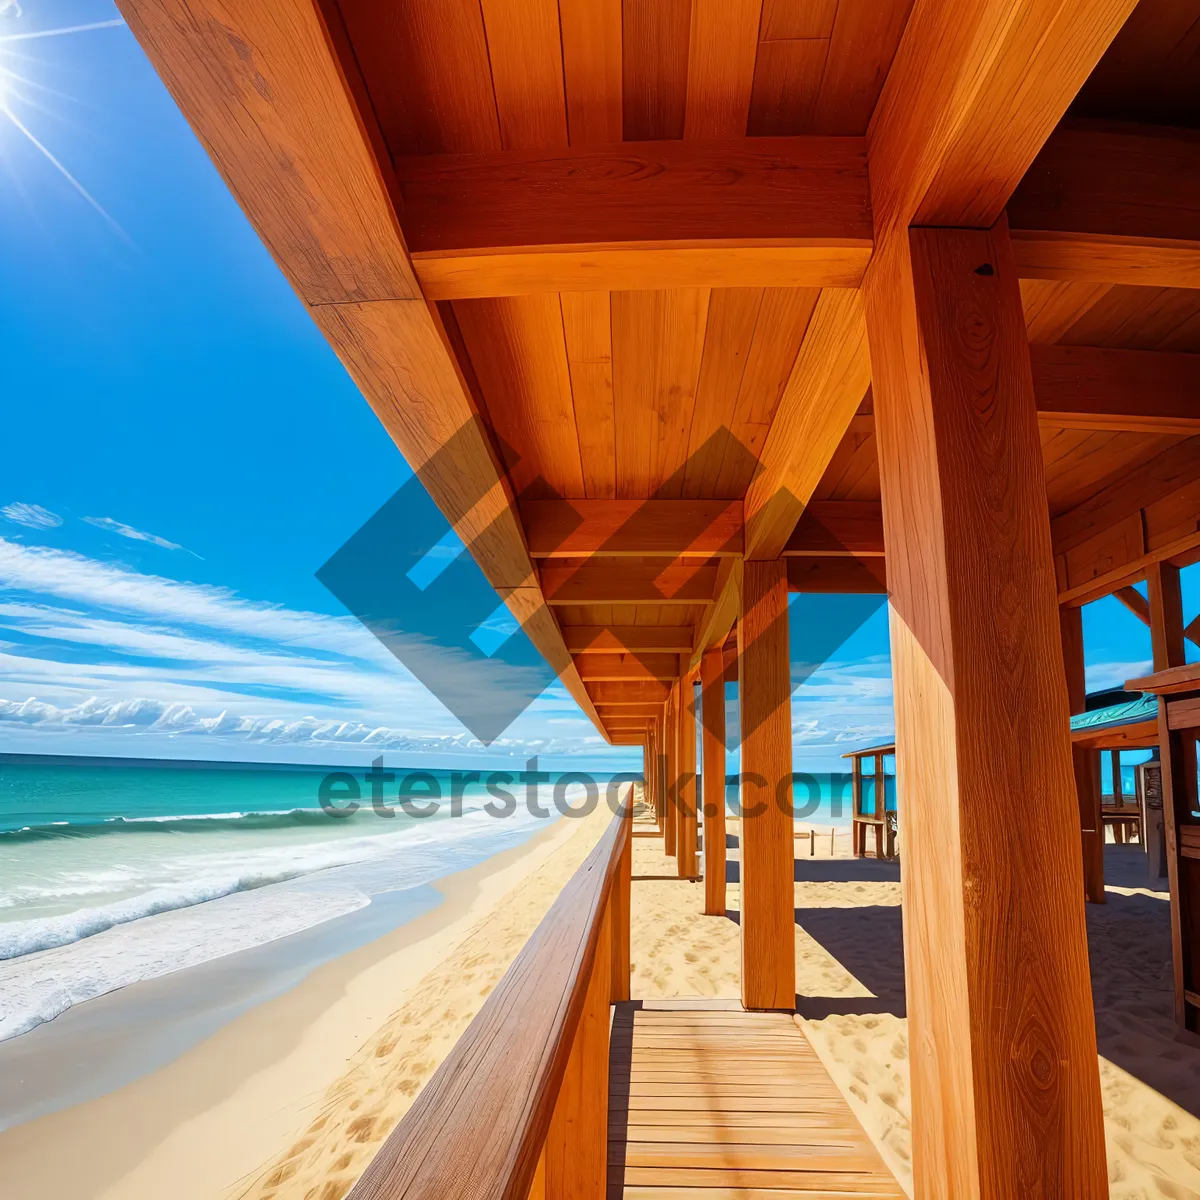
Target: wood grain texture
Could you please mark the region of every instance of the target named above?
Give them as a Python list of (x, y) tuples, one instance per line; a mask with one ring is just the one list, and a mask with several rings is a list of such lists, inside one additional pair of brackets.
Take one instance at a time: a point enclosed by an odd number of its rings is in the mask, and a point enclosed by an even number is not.
[(661, 681), (655, 682), (634, 681), (617, 683), (609, 682), (597, 682), (590, 686), (588, 690), (597, 706), (632, 707), (655, 703), (660, 705), (665, 702), (669, 693), (669, 687)]
[[(644, 1009), (617, 1013), (610, 1070), (608, 1195), (636, 1200), (823, 1200), (903, 1196), (801, 1031), (788, 1014)], [(671, 1078), (659, 1095), (641, 1096), (638, 1080), (657, 1074), (664, 1063), (672, 1064)], [(773, 1088), (754, 1087), (754, 1072), (769, 1073)]]
[[(435, 5), (416, 0), (338, 0), (337, 10), (341, 15), (353, 49), (342, 61), (356, 60), (369, 92), (369, 107), (375, 112), (391, 155), (498, 151), (502, 145), (480, 0), (445, 0)], [(454, 54), (446, 54), (446, 46), (454, 46)]]
[(816, 110), (827, 61), (829, 42), (825, 37), (761, 42), (758, 49), (746, 132), (752, 137), (791, 136), (815, 133)]
[[(912, 1068), (914, 1187), (921, 1197), (1097, 1197), (1108, 1192), (1083, 905), (1083, 884), (1055, 579), (1031, 371), (1015, 263), (1003, 221), (990, 231), (916, 229), (888, 244), (866, 291), (887, 550), (901, 826), (908, 1003)], [(989, 822), (998, 798), (1021, 796), (1031, 819), (1004, 839)]]
[(1200, 431), (1200, 355), (1088, 347), (1039, 345), (1030, 349), (1040, 421), (1066, 428), (1110, 429), (1136, 432), (1194, 434)]
[(1022, 300), (1025, 313), (1028, 337), (1031, 344), (1056, 343), (1100, 301), (1110, 292), (1112, 285), (1080, 283), (1072, 281), (1021, 279)]
[(1069, 120), (1050, 137), (1012, 197), (1009, 212), (1023, 273), (1110, 283), (1195, 287), (1200, 283), (1200, 131), (1116, 126), (1100, 122)]
[(872, 231), (863, 139), (855, 138), (745, 138), (700, 144), (661, 142), (572, 149), (558, 154), (506, 153), (490, 155), (419, 156), (402, 159), (397, 167), (405, 204), (405, 230), (426, 294), (438, 299), (542, 290), (592, 290), (674, 285), (661, 271), (727, 280), (729, 285), (818, 286), (835, 276), (857, 283), (870, 253)]
[[(1100, 757), (1096, 750), (1072, 743), (1072, 762), (1081, 831), (1084, 893), (1090, 903), (1105, 903), (1104, 872), (1104, 831), (1101, 813)], [(1060, 627), (1069, 710), (1072, 715), (1086, 711), (1086, 687), (1082, 611), (1078, 608), (1061, 608), (1060, 613)]]
[(1129, 473), (1097, 491), (1085, 501), (1052, 521), (1052, 534), (1056, 551), (1060, 553), (1080, 546), (1147, 507), (1181, 489), (1200, 478), (1200, 438), (1189, 438), (1157, 456), (1140, 469)]
[(1048, 4), (1040, 0), (984, 0), (966, 7), (948, 0), (928, 0), (914, 5), (870, 123), (869, 134), (872, 194), (878, 231), (918, 225), (989, 227), (997, 220), (1012, 193), (1137, 0), (1079, 0), (1070, 4)]
[(726, 908), (726, 743), (725, 668), (723, 652), (719, 649), (708, 649), (701, 660), (702, 764), (702, 788), (704, 836), (705, 915), (725, 916)]
[(698, 824), (696, 752), (697, 736), (694, 686), (690, 678), (679, 681), (678, 762), (678, 809), (676, 846), (678, 876), (682, 879), (696, 878), (698, 874)]
[(484, 23), (502, 146), (511, 150), (553, 150), (567, 147), (567, 118), (558, 0), (480, 0)]
[(864, 139), (808, 137), (725, 140), (697, 145), (684, 142), (646, 142), (633, 145), (574, 148), (560, 153), (511, 153), (406, 157), (397, 163), (397, 175), (405, 198), (404, 227), (412, 252), (522, 247), (554, 247), (622, 244), (819, 239), (869, 244), (872, 234)]
[(1146, 574), (1148, 607), (1150, 620), (1153, 665), (1156, 672), (1185, 665), (1184, 628), (1179, 569), (1171, 564), (1159, 562), (1152, 565)]
[(871, 501), (815, 500), (809, 502), (782, 552), (783, 556), (830, 556), (881, 557), (884, 553), (882, 510), (880, 504)]
[(692, 0), (688, 60), (684, 137), (691, 140), (710, 141), (715, 139), (743, 137), (746, 133), (763, 0)]
[(559, 298), (577, 432), (579, 439), (584, 495), (589, 498), (612, 499), (616, 495), (615, 452), (615, 427), (612, 369), (611, 311), (609, 295), (605, 292), (563, 292)]
[(535, 558), (581, 557), (595, 554), (612, 557), (658, 555), (707, 558), (740, 555), (742, 548), (742, 505), (740, 501), (651, 499), (647, 500), (523, 500), (519, 507), (531, 555)]
[(789, 591), (804, 593), (829, 594), (886, 594), (888, 590), (887, 571), (884, 558), (878, 556), (868, 557), (855, 557), (840, 555), (835, 557), (800, 556), (785, 558)]
[(722, 560), (718, 568), (718, 576), (713, 600), (695, 625), (692, 646), (691, 666), (697, 666), (701, 655), (709, 648), (722, 645), (738, 621), (741, 605), (741, 590), (743, 566), (740, 559)]
[(255, 1), (237, 6), (236, 21), (219, 5), (174, 0), (130, 0), (120, 8), (129, 27), (205, 147), (216, 168), (301, 299), (309, 304), (420, 297), (384, 178), (363, 128), (345, 77), (329, 47), (329, 34), (315, 6), (306, 0)]
[(717, 559), (610, 558), (594, 556), (583, 560), (548, 559), (538, 573), (547, 603), (553, 605), (570, 605), (586, 603), (634, 604), (641, 602), (688, 604), (705, 603), (713, 598), (717, 575)]
[(622, 0), (559, 0), (559, 6), (569, 139), (571, 146), (601, 145), (622, 141)]
[(633, 141), (682, 138), (684, 134), (692, 0), (623, 0), (623, 118), (624, 140)]
[[(484, 1195), (526, 1200), (570, 1067), (576, 1040), (583, 1036), (588, 1070), (583, 1082), (607, 1079), (607, 1060), (598, 1065), (589, 1053), (601, 1036), (607, 1049), (610, 952), (605, 938), (605, 916), (631, 823), (617, 815), (584, 863), (573, 876), (469, 1026), (351, 1191), (355, 1200), (399, 1200), (403, 1197), (436, 1196), (449, 1200)], [(604, 1123), (604, 1104), (590, 1093), (591, 1112)], [(475, 1119), (486, 1097), (488, 1121)], [(602, 978), (602, 996), (590, 985)]]
[(862, 400), (871, 379), (862, 302), (859, 292), (827, 288), (821, 293), (761, 454), (761, 471), (747, 491), (745, 501), (745, 553), (748, 558), (772, 560), (779, 556)]
[(912, 7), (912, 0), (839, 0), (836, 16), (831, 32), (828, 54), (814, 116), (814, 132), (826, 135), (861, 134), (866, 132), (893, 62)]
[(742, 1001), (747, 1009), (791, 1009), (795, 1007), (794, 861), (791, 783), (792, 745), (786, 567), (781, 560), (770, 562), (746, 561), (743, 572), (738, 642), (741, 683), (739, 698), (741, 726), (741, 816), (740, 825)]
[(594, 680), (671, 680), (679, 675), (679, 654), (620, 653), (614, 654), (594, 654), (582, 655), (576, 665), (581, 678), (586, 682)]
[(563, 625), (563, 635), (568, 649), (575, 655), (586, 653), (661, 652), (681, 653), (691, 649), (692, 635), (689, 627), (654, 626), (581, 626)]
[(681, 497), (688, 449), (689, 425), (698, 383), (709, 302), (708, 289), (677, 289), (613, 293), (614, 397), (616, 417), (617, 497), (641, 500), (649, 498), (669, 499)]
[[(632, 833), (627, 837), (621, 853), (609, 903), (608, 917), (611, 949), (610, 999), (613, 1004), (630, 1000), (631, 958), (631, 929)], [(651, 749), (654, 744), (653, 726), (646, 734), (644, 764), (648, 765), (652, 757)], [(644, 768), (644, 777), (647, 788), (651, 780), (651, 772)], [(652, 798), (647, 790), (646, 801), (653, 804)], [(632, 807), (627, 818), (632, 823)]]
[(607, 904), (602, 915), (582, 1011), (570, 1051), (543, 1148), (546, 1200), (605, 1200), (604, 1174), (607, 1155), (607, 1118), (605, 1102), (609, 1087), (609, 1035), (612, 983), (613, 897), (619, 886), (620, 865), (631, 843), (626, 833), (611, 882)]

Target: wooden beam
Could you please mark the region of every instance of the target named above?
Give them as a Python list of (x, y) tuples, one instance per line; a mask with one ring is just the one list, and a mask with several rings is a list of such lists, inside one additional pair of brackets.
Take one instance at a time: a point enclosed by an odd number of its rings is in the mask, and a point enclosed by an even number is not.
[(1181, 666), (1186, 663), (1179, 568), (1159, 561), (1147, 571), (1148, 610), (1150, 618), (1153, 664), (1155, 672)]
[(877, 235), (915, 225), (992, 227), (1069, 105), (1136, 4), (1136, 0), (1074, 0), (1069, 4), (1048, 4), (1041, 0), (984, 0), (965, 6), (955, 0), (930, 0), (914, 5), (867, 132), (871, 185)]
[(600, 556), (633, 556), (710, 557), (742, 554), (742, 501), (653, 499), (649, 500), (545, 500), (521, 501), (519, 508), (531, 556), (536, 559)]
[(580, 562), (551, 560), (539, 570), (542, 589), (548, 605), (615, 604), (648, 603), (703, 604), (713, 599), (717, 575), (717, 560), (678, 559), (674, 560), (623, 558), (605, 559), (597, 556)]
[(696, 626), (693, 634), (691, 665), (697, 665), (704, 651), (713, 646), (723, 644), (736, 623), (741, 603), (740, 595), (743, 567), (741, 560), (723, 560), (719, 567), (715, 590), (715, 597)]
[(1039, 419), (1044, 424), (1065, 428), (1190, 435), (1200, 433), (1200, 354), (1190, 354), (1059, 345), (1035, 345), (1030, 348)]
[(723, 650), (715, 647), (704, 652), (701, 665), (702, 696), (702, 781), (705, 902), (705, 915), (725, 916), (726, 911), (726, 747), (725, 664)]
[(809, 501), (783, 551), (782, 556), (811, 557), (853, 556), (858, 557), (882, 557), (884, 553), (882, 513), (880, 503), (870, 501), (824, 501)]
[[(916, 229), (895, 238), (871, 270), (866, 294), (887, 553), (904, 880), (906, 979), (911, 1043), (925, 1048), (911, 1060), (914, 1191), (917, 1196), (1067, 1196), (1099, 1200), (1108, 1190), (1067, 704), (1041, 448), (1017, 271), (1003, 220), (991, 231)], [(995, 806), (1019, 797), (1026, 820), (1019, 838), (996, 837)]]
[(1081, 606), (1108, 595), (1121, 586), (1141, 580), (1156, 563), (1166, 563), (1176, 567), (1182, 567), (1200, 560), (1200, 531), (1172, 540), (1147, 553), (1122, 559), (1118, 564), (1076, 586), (1063, 588), (1059, 593), (1059, 604)]
[(596, 708), (602, 719), (607, 720), (611, 718), (618, 720), (623, 717), (630, 718), (644, 718), (652, 720), (662, 717), (662, 705), (652, 703), (615, 706), (597, 704)]
[(577, 665), (581, 677), (585, 682), (595, 680), (670, 680), (679, 676), (679, 654), (622, 654), (590, 654), (582, 657)]
[(1151, 618), (1149, 604), (1146, 598), (1132, 586), (1127, 586), (1116, 589), (1114, 597), (1147, 626), (1151, 626)]
[(668, 686), (662, 681), (638, 681), (634, 682), (596, 682), (590, 685), (589, 692), (592, 700), (596, 705), (608, 708), (633, 706), (655, 703), (661, 706), (665, 701), (669, 692)]
[(679, 775), (676, 850), (678, 876), (682, 879), (696, 878), (698, 871), (698, 830), (696, 754), (697, 739), (694, 684), (685, 678), (678, 683), (678, 769)]
[(785, 560), (789, 591), (812, 593), (837, 594), (884, 594), (888, 591), (885, 562), (884, 558), (859, 558), (841, 557), (825, 558), (796, 557)]
[(851, 138), (740, 138), (723, 143), (639, 142), (553, 153), (510, 152), (480, 155), (420, 156), (398, 160), (397, 171), (404, 198), (404, 231), (413, 254), (413, 267), (428, 297), (444, 299), (567, 291), (644, 289), (650, 279), (657, 288), (737, 286), (854, 287), (860, 281), (871, 252), (872, 231), (863, 139)]
[[(1072, 763), (1081, 834), (1084, 894), (1088, 902), (1102, 904), (1106, 899), (1104, 880), (1104, 830), (1101, 813), (1100, 761), (1098, 752), (1072, 742)], [(1082, 613), (1080, 608), (1060, 608), (1060, 631), (1070, 715), (1086, 712), (1086, 689)]]
[(1200, 132), (1068, 119), (1049, 138), (1014, 193), (1008, 210), (1022, 276), (1144, 286), (1200, 288)]
[(792, 1009), (795, 1005), (794, 826), (792, 802), (792, 742), (786, 570), (782, 561), (745, 563), (739, 631), (741, 747), (741, 814), (739, 823), (741, 918), (741, 981), (743, 1006), (749, 1009)]
[(1083, 544), (1141, 510), (1200, 479), (1200, 438), (1190, 438), (1173, 446), (1135, 471), (1127, 473), (1074, 508), (1054, 519), (1052, 533), (1056, 551), (1061, 553)]
[(865, 394), (871, 378), (861, 295), (856, 291), (827, 288), (821, 292), (795, 363), (764, 444), (759, 471), (745, 496), (745, 554), (749, 559), (774, 560), (780, 555)]
[(212, 0), (122, 0), (121, 13), (238, 202), (298, 295), (422, 483), (568, 690), (603, 732), (551, 614), (546, 611), (505, 473), (451, 349), (439, 315), (422, 292), (396, 218), (394, 199), (400, 195), (383, 144), (348, 54), (334, 50), (346, 42), (340, 23), (329, 26), (311, 0), (240, 4), (232, 10)]
[(693, 635), (691, 626), (563, 626), (563, 634), (568, 650), (574, 655), (634, 652), (643, 653), (685, 653), (691, 650)]

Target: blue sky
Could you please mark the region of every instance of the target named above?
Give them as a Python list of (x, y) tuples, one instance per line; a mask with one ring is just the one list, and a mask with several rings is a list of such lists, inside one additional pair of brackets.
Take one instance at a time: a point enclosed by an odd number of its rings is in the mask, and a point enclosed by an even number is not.
[[(467, 731), (351, 617), (314, 576), (318, 568), (411, 476), (408, 468), (274, 266), (113, 7), (97, 0), (0, 1), (0, 312), (6, 472), (0, 482), (0, 751), (308, 761), (360, 761), (376, 753), (418, 761), (473, 761), (483, 753)], [(837, 768), (844, 749), (890, 736), (892, 720), (885, 609), (880, 608), (798, 689), (793, 715), (798, 769)], [(564, 691), (553, 687), (507, 730), (487, 755), (583, 756), (616, 768), (629, 754), (606, 750)], [(1148, 633), (1116, 600), (1087, 609), (1089, 680), (1095, 686), (1122, 679), (1149, 659)], [(797, 627), (823, 620), (817, 599), (801, 598)], [(1200, 605), (1196, 582), (1188, 571), (1185, 604), (1190, 617)]]

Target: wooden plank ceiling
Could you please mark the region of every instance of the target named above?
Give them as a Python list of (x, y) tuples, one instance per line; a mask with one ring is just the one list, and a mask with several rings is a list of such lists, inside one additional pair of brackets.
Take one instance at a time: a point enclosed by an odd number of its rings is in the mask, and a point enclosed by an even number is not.
[[(879, 487), (861, 313), (836, 298), (859, 281), (872, 249), (865, 136), (914, 3), (910, 0), (328, 0), (322, 11), (387, 170), (415, 275), (437, 310), (459, 369), (507, 474), (546, 601), (602, 724), (614, 740), (642, 740), (672, 680), (692, 667), (701, 641), (726, 636), (713, 605), (737, 583), (725, 554), (777, 555), (811, 492), (814, 503), (784, 552), (808, 559), (792, 586), (831, 587), (820, 562), (855, 552), (864, 587), (882, 587)], [(1108, 128), (1074, 124), (1048, 146), (1012, 205), (1014, 236), (1028, 244), (1024, 298), (1033, 345), (1200, 355), (1200, 276), (1187, 287), (1137, 286), (1056, 267), (1076, 253), (1057, 225), (1053, 156), (1104, 154), (1086, 140)], [(1113, 375), (1105, 361), (1048, 354), (1037, 369), (1051, 518), (1063, 529), (1062, 587), (1101, 575), (1112, 559), (1085, 546), (1113, 487), (1173, 454), (1174, 481), (1200, 477), (1200, 427), (1193, 433), (1186, 379), (1176, 408), (1142, 424), (1079, 411), (1078, 374)], [(1073, 102), (1071, 117), (1200, 127), (1200, 0), (1143, 0)], [(715, 544), (713, 509), (657, 510), (640, 540), (631, 530), (640, 502), (745, 500), (723, 542)], [(799, 495), (784, 513), (760, 511), (752, 483), (759, 472)], [(588, 542), (601, 510), (553, 509), (553, 501), (635, 502)], [(1130, 279), (1171, 281), (1200, 264), (1200, 255)], [(1173, 214), (1141, 214), (1152, 236), (1179, 237)], [(794, 445), (773, 459), (769, 441), (782, 428)], [(564, 556), (573, 513), (578, 514), (578, 554)], [(812, 398), (832, 415), (814, 423)], [(836, 363), (827, 343), (851, 347)]]

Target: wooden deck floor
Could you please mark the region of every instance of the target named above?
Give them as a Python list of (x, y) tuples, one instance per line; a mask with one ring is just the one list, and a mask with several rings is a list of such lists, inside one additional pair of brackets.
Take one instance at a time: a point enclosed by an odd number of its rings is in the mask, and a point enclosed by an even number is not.
[(904, 1196), (800, 1029), (789, 1015), (685, 1008), (648, 1010), (619, 1004), (614, 1020), (610, 1068), (608, 1199), (615, 1200), (783, 1200), (789, 1196), (846, 1200), (856, 1197), (900, 1197)]

